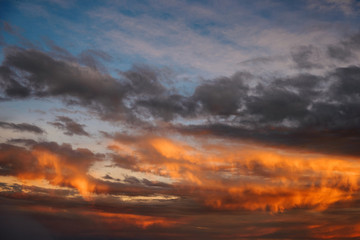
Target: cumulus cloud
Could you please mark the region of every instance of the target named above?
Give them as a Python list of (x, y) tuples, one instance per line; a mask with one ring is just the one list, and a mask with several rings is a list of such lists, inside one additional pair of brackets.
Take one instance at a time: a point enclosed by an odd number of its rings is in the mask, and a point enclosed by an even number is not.
[(5, 96), (11, 98), (44, 97), (59, 97), (69, 104), (76, 104), (94, 109), (102, 118), (110, 120), (121, 120), (134, 118), (130, 107), (125, 102), (131, 102), (131, 95), (136, 95), (145, 97), (151, 95), (157, 95), (162, 94), (166, 89), (159, 81), (160, 76), (158, 71), (145, 67), (135, 67), (127, 72), (123, 72), (120, 79), (116, 79), (91, 67), (83, 66), (76, 62), (66, 59), (56, 58), (47, 53), (32, 49), (10, 48), (5, 49), (5, 59), (1, 68), (1, 85)]
[[(15, 176), (20, 179), (45, 179), (55, 186), (64, 186), (77, 189), (83, 196), (85, 196), (96, 189), (96, 184), (92, 181), (91, 177), (87, 176), (87, 172), (89, 168), (95, 161), (99, 160), (98, 156), (97, 156), (87, 149), (79, 149), (73, 150), (71, 146), (66, 144), (60, 145), (53, 142), (43, 142), (41, 143), (36, 143), (29, 149), (9, 144), (1, 144), (0, 149), (0, 155), (1, 175), (10, 176)], [(101, 184), (98, 185), (101, 189)]]
[[(154, 124), (154, 119), (173, 124), (180, 116), (184, 121), (197, 119), (204, 123), (197, 126), (189, 126), (195, 129), (217, 129), (219, 125), (224, 130), (212, 132), (223, 133), (230, 129), (236, 129), (230, 134), (239, 133), (238, 138), (251, 139), (273, 145), (280, 144), (323, 152), (327, 147), (340, 154), (357, 154), (356, 146), (359, 140), (356, 135), (359, 131), (359, 78), (360, 68), (355, 65), (335, 67), (324, 74), (302, 73), (289, 76), (269, 76), (261, 78), (246, 72), (238, 72), (229, 77), (221, 77), (211, 80), (205, 80), (196, 86), (192, 94), (186, 96), (171, 86), (167, 72), (162, 70), (138, 65), (127, 71), (121, 72), (119, 77), (115, 78), (92, 67), (82, 65), (78, 62), (33, 49), (6, 48), (4, 61), (1, 67), (1, 80), (4, 98), (57, 97), (69, 104), (75, 104), (86, 107), (96, 113), (101, 119), (126, 122), (134, 126), (145, 123)], [(311, 46), (304, 46), (294, 50), (292, 57), (298, 68), (309, 69), (320, 67), (310, 57), (318, 50)], [(65, 134), (89, 135), (81, 125), (66, 117), (58, 117), (52, 125), (65, 130)], [(339, 43), (341, 47), (346, 47), (353, 53), (357, 48), (357, 34)], [(332, 141), (319, 142), (309, 141), (313, 144), (304, 144), (311, 134), (317, 138), (326, 138), (330, 133)], [(107, 55), (89, 51), (90, 56), (108, 59)], [(259, 129), (264, 129), (265, 133), (259, 133)], [(185, 129), (187, 124), (183, 122)]]

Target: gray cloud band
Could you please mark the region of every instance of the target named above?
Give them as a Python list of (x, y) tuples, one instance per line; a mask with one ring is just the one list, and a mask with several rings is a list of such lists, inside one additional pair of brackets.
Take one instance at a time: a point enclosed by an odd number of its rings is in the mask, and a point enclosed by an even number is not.
[[(81, 59), (64, 59), (53, 54), (31, 49), (13, 48), (5, 48), (5, 61), (0, 68), (2, 99), (38, 97), (58, 97), (68, 104), (76, 104), (93, 110), (103, 119), (110, 121), (121, 121), (137, 125), (150, 124), (147, 119), (158, 119), (176, 125), (173, 120), (181, 117), (185, 120), (202, 119), (202, 123), (195, 126), (186, 124), (173, 126), (177, 129), (182, 128), (188, 132), (192, 130), (205, 129), (219, 136), (230, 135), (239, 138), (250, 139), (275, 145), (279, 144), (319, 151), (331, 149), (340, 154), (359, 155), (355, 146), (359, 144), (360, 118), (360, 66), (335, 67), (323, 76), (305, 73), (287, 77), (265, 77), (261, 79), (245, 72), (239, 72), (229, 77), (223, 77), (205, 81), (196, 87), (192, 95), (186, 96), (171, 89), (162, 76), (162, 70), (136, 66), (130, 70), (122, 73), (117, 79), (95, 67), (81, 65), (85, 56), (105, 58), (100, 53), (90, 52)], [(315, 50), (311, 46), (300, 48), (291, 55), (298, 68), (311, 69), (309, 57)], [(81, 125), (74, 122), (70, 119), (58, 119), (53, 125), (61, 128), (72, 134), (88, 135)], [(339, 43), (337, 47), (353, 52), (358, 50), (358, 34)], [(314, 138), (323, 138), (327, 141), (307, 141)], [(334, 46), (329, 47), (329, 57), (339, 58), (330, 54)]]

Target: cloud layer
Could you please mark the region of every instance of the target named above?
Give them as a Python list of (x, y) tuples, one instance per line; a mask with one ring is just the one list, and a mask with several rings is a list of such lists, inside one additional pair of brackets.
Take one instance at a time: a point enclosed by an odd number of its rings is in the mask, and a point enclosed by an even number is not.
[(359, 207), (360, 167), (360, 60), (359, 5), (356, 1), (265, 1), (259, 2), (213, 1), (201, 2), (155, 1), (90, 2), (80, 7), (76, 1), (35, 1), (5, 1), (0, 11), (0, 109), (0, 239), (57, 239), (61, 240), (98, 239), (355, 239), (360, 237)]
[[(1, 72), (4, 99), (45, 98), (58, 98), (70, 105), (78, 105), (95, 112), (102, 119), (114, 122), (126, 122), (131, 125), (141, 125), (145, 126), (154, 124), (153, 120), (166, 122), (179, 129), (183, 128), (189, 134), (192, 128), (196, 131), (206, 130), (216, 135), (229, 136), (262, 142), (272, 145), (282, 145), (315, 151), (352, 155), (358, 155), (359, 133), (359, 92), (359, 83), (360, 67), (353, 65), (334, 68), (321, 75), (302, 73), (284, 77), (271, 76), (262, 79), (247, 72), (239, 72), (229, 77), (221, 77), (211, 80), (205, 80), (196, 86), (191, 95), (186, 95), (173, 86), (165, 69), (155, 69), (145, 66), (136, 66), (115, 78), (94, 68), (82, 65), (74, 56), (70, 60), (58, 57), (53, 54), (32, 49), (7, 48)], [(65, 130), (65, 134), (89, 135), (81, 126), (65, 116), (57, 117), (58, 121), (49, 123), (56, 127)], [(312, 52), (312, 48), (300, 48), (300, 52), (294, 53), (293, 58), (299, 68), (318, 67), (307, 59)], [(352, 53), (356, 53), (358, 49), (356, 44), (357, 34), (339, 43), (337, 47), (346, 48)], [(176, 123), (180, 118), (186, 121), (200, 120), (204, 123), (195, 125), (184, 123), (180, 125)], [(334, 49), (335, 45), (328, 48)]]

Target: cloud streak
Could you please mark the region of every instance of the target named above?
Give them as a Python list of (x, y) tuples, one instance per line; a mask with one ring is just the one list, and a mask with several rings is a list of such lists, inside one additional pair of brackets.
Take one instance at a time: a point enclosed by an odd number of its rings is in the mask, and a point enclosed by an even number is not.
[(58, 116), (55, 122), (50, 122), (48, 123), (59, 129), (64, 130), (65, 130), (64, 134), (71, 136), (74, 135), (78, 135), (89, 136), (89, 133), (84, 130), (84, 127), (85, 125), (77, 123), (73, 120), (70, 118), (63, 116)]
[(10, 129), (17, 131), (24, 132), (31, 132), (37, 134), (42, 134), (46, 132), (38, 126), (26, 123), (22, 123), (16, 124), (17, 123), (0, 122), (0, 126), (1, 128)]

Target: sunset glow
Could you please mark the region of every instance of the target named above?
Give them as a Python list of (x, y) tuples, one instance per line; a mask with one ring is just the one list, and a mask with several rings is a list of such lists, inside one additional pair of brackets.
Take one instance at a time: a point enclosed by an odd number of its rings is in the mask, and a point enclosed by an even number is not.
[(261, 240), (324, 239), (341, 240), (360, 239), (360, 28), (360, 2), (356, 0), (343, 0), (193, 1), (132, 0), (106, 1), (52, 0), (2, 0), (0, 7), (0, 239), (25, 240), (144, 240)]

